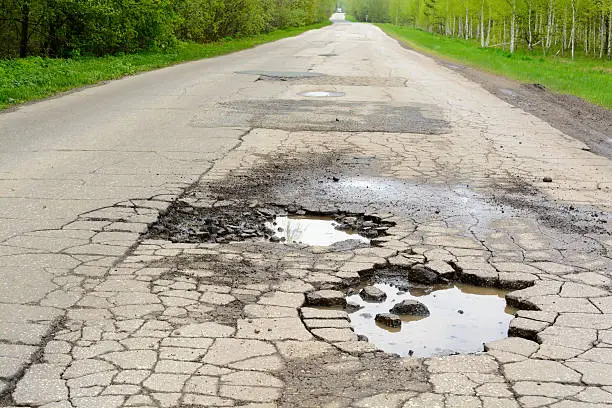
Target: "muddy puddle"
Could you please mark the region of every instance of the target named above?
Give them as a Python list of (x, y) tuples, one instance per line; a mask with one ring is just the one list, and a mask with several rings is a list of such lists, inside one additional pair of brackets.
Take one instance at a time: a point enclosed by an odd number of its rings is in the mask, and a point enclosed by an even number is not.
[(329, 246), (339, 242), (350, 240), (356, 240), (366, 244), (370, 243), (369, 239), (357, 233), (351, 229), (340, 230), (341, 224), (335, 221), (333, 217), (318, 216), (279, 216), (274, 219), (274, 221), (266, 223), (266, 227), (276, 232), (273, 240), (293, 244), (301, 244), (317, 246)]
[[(507, 291), (462, 284), (440, 285), (425, 287), (413, 287), (406, 291), (401, 290), (387, 283), (377, 283), (373, 286), (385, 293), (386, 298), (380, 301), (366, 300), (358, 292), (346, 298), (348, 302), (360, 306), (360, 309), (350, 314), (351, 324), (357, 334), (366, 336), (369, 341), (385, 352), (394, 353), (404, 356), (424, 357), (478, 352), (483, 351), (483, 343), (507, 337), (509, 323), (517, 309), (508, 307), (504, 298)], [(378, 314), (388, 314), (394, 306), (406, 300), (409, 305), (414, 300), (420, 302), (429, 311), (419, 316), (395, 313), (401, 321), (401, 327), (392, 327), (374, 320)]]

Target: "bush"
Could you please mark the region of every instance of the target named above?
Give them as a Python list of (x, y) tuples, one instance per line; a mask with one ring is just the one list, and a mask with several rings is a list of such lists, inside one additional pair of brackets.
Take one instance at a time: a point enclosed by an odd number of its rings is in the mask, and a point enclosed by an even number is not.
[(335, 2), (331, 0), (0, 0), (0, 58), (30, 55), (68, 57), (114, 55), (152, 49), (169, 49), (176, 45), (177, 39), (204, 42), (216, 41), (228, 37), (238, 37), (265, 33), (279, 28), (303, 26), (327, 19), (332, 12)]

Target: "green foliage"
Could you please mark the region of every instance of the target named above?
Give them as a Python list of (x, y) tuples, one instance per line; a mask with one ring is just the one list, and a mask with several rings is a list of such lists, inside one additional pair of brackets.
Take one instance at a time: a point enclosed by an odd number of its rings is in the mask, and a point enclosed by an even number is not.
[(378, 24), (384, 31), (414, 48), (459, 62), (519, 80), (531, 83), (539, 83), (554, 91), (579, 96), (591, 102), (607, 108), (612, 109), (612, 74), (612, 62), (586, 58), (578, 58), (574, 60), (551, 56), (545, 57), (524, 52), (510, 53), (501, 49), (489, 48), (480, 48), (475, 41), (453, 38), (429, 33), (416, 29), (388, 24)]
[(591, 57), (612, 59), (612, 0), (346, 0), (348, 12), (360, 21), (364, 21), (367, 14), (370, 22), (391, 22), (398, 25), (405, 25), (452, 37), (478, 40), (481, 47), (494, 47), (504, 49), (512, 53), (520, 49), (531, 51), (537, 50), (541, 55), (558, 55), (574, 57), (578, 54), (587, 55)]
[(33, 55), (60, 57), (115, 55), (119, 53), (131, 53), (146, 50), (168, 50), (176, 44), (177, 39), (201, 42), (217, 41), (227, 37), (233, 38), (260, 34), (287, 27), (297, 27), (327, 20), (335, 4), (333, 0), (0, 0), (0, 58)]
[(328, 24), (327, 22), (315, 25), (278, 30), (265, 34), (203, 44), (188, 42), (179, 42), (170, 51), (152, 51), (114, 56), (69, 58), (65, 59), (55, 58), (32, 57), (0, 60), (0, 110), (12, 105), (42, 98), (77, 87), (112, 79), (178, 63), (221, 55), (252, 47), (264, 43), (299, 34), (310, 29), (319, 28)]

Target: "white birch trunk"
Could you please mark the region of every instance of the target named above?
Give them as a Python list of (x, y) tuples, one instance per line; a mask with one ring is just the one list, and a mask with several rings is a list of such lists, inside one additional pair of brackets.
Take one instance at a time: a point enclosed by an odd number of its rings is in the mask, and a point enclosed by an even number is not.
[(600, 22), (600, 51), (599, 56), (600, 60), (602, 58), (604, 53), (605, 39), (605, 20), (604, 11), (602, 7)]
[(564, 17), (563, 24), (562, 43), (562, 51), (565, 52), (565, 50), (567, 47), (567, 8), (564, 8)]
[(466, 8), (465, 22), (464, 31), (465, 39), (468, 40), (469, 38), (469, 13), (467, 0), (465, 4)]
[(481, 47), (483, 48), (485, 47), (485, 43), (484, 14), (484, 0), (482, 0), (481, 7), (481, 12), (480, 27)]
[(547, 53), (550, 48), (551, 44), (552, 27), (553, 23), (553, 0), (550, 0), (549, 2), (548, 19), (547, 23), (548, 23), (547, 27), (546, 38), (545, 53)]
[(528, 50), (532, 51), (532, 27), (531, 23), (532, 5), (530, 0), (528, 4), (529, 5), (528, 10)]
[(575, 0), (571, 0), (572, 14), (572, 21), (570, 37), (571, 47), (571, 58), (574, 59), (575, 55), (575, 21), (576, 17), (575, 15), (576, 13)]
[(612, 7), (611, 7), (609, 12), (608, 25), (608, 34), (607, 49), (607, 53), (608, 59), (612, 59)]
[(489, 14), (488, 23), (487, 34), (486, 42), (485, 44), (487, 48), (490, 44), (490, 36), (492, 28), (491, 9), (491, 5), (489, 8)]

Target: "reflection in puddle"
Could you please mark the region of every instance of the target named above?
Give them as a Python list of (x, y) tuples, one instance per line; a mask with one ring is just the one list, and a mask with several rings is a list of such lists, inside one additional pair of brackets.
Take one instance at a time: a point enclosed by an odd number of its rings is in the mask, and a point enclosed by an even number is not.
[(276, 237), (287, 243), (295, 243), (320, 246), (328, 246), (340, 241), (351, 240), (357, 240), (369, 244), (369, 239), (351, 231), (342, 231), (335, 228), (340, 225), (330, 217), (294, 216), (286, 217), (276, 217), (274, 222), (270, 222), (266, 223), (266, 227), (274, 230)]
[[(378, 283), (374, 285), (388, 294), (386, 300), (379, 303), (365, 301), (357, 294), (348, 297), (347, 301), (363, 307), (349, 315), (356, 334), (364, 335), (381, 350), (403, 356), (411, 355), (421, 357), (483, 351), (483, 343), (507, 337), (509, 323), (516, 310), (507, 306), (504, 297), (507, 291), (461, 284), (449, 285), (440, 285), (424, 288), (411, 288), (408, 292), (404, 292), (395, 287), (385, 283)], [(390, 328), (375, 322), (374, 317), (380, 313), (387, 313), (396, 304), (408, 299), (418, 300), (430, 310), (430, 317), (401, 315), (402, 328)]]
[(307, 97), (340, 97), (345, 95), (345, 93), (343, 92), (327, 91), (309, 91), (305, 92), (299, 93), (299, 95)]

